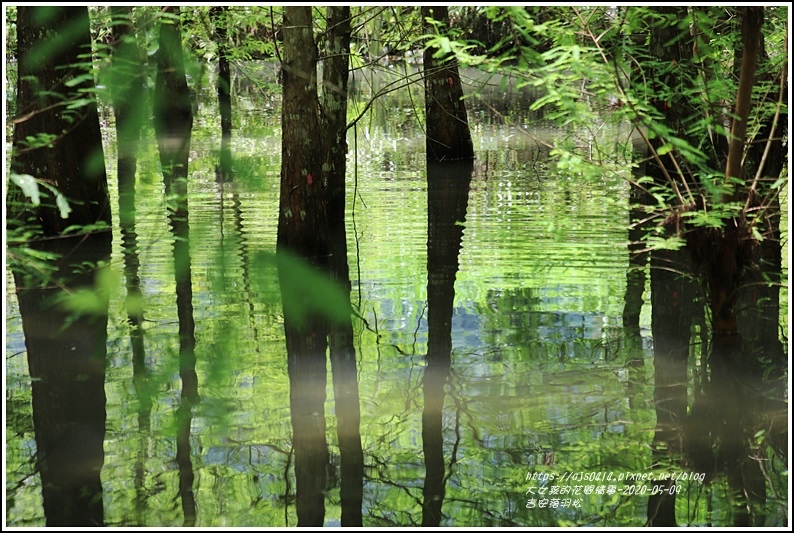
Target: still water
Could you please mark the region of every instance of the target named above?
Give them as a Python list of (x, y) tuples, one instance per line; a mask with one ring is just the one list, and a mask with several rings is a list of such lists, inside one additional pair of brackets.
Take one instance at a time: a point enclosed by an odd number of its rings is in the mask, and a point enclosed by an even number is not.
[[(150, 132), (139, 161), (136, 206), (140, 299), (129, 300), (120, 229), (113, 230), (104, 384), (105, 420), (91, 440), (102, 444), (100, 482), (93, 494), (95, 520), (109, 526), (293, 526), (302, 524), (381, 526), (641, 526), (662, 509), (680, 525), (718, 526), (734, 524), (729, 484), (720, 465), (705, 469), (684, 457), (674, 442), (687, 439), (664, 425), (673, 388), (685, 409), (702, 396), (705, 333), (697, 311), (683, 327), (686, 356), (670, 374), (653, 336), (652, 277), (647, 264), (630, 255), (629, 169), (583, 175), (558, 169), (539, 140), (553, 140), (565, 134), (528, 110), (533, 96), (505, 82), (484, 86), (469, 73), (468, 108), (477, 157), (462, 204), (444, 223), (435, 218), (440, 201), (454, 197), (454, 186), (433, 197), (424, 158), (421, 86), (390, 93), (349, 131), (347, 229), (356, 370), (344, 387), (358, 387), (358, 401), (363, 469), (351, 478), (340, 438), (347, 438), (328, 363), (323, 411), (311, 415), (323, 424), (329, 459), (313, 463), (315, 479), (325, 478), (308, 512), (295, 471), (302, 468), (294, 447), (290, 388), (278, 278), (268, 258), (275, 249), (280, 158), (279, 99), (257, 83), (276, 80), (250, 67), (237, 78), (233, 140), (234, 180), (216, 180), (220, 124), (209, 81), (203, 80), (193, 138), (189, 180), (190, 266), (198, 398), (187, 402), (180, 370), (180, 314), (177, 309), (173, 245), (155, 145)], [(6, 521), (9, 526), (43, 526), (54, 493), (43, 489), (36, 459), (35, 413), (21, 317), (11, 277), (7, 279), (6, 352)], [(774, 455), (779, 436), (768, 426), (739, 431), (765, 430), (752, 452), (765, 458), (766, 523), (779, 526), (787, 519), (786, 458)], [(360, 74), (352, 84), (359, 91), (351, 102), (351, 116), (389, 78)], [(582, 131), (579, 142), (604, 145), (631, 135), (628, 127), (602, 124), (597, 142)], [(450, 301), (448, 330), (436, 337), (428, 318), (439, 301)], [(429, 251), (436, 241), (431, 224), (453, 236), (440, 259)], [(131, 301), (143, 311), (142, 336), (130, 329), (126, 307)], [(449, 346), (438, 376), (430, 371), (438, 345), (433, 338), (448, 338)], [(114, 186), (116, 152), (108, 113), (106, 159)], [(439, 273), (444, 298), (430, 295), (428, 271)], [(785, 401), (774, 407), (786, 420)]]

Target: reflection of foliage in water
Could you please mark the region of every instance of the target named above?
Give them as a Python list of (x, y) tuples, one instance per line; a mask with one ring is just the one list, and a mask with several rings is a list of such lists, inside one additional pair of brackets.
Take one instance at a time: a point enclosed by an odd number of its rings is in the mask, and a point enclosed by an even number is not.
[[(646, 444), (653, 428), (650, 364), (630, 377), (625, 356), (606, 353), (620, 321), (626, 252), (613, 244), (625, 241), (625, 208), (619, 200), (626, 191), (621, 182), (590, 182), (586, 188), (550, 171), (532, 141), (520, 141), (493, 116), (475, 108), (472, 124), (484, 156), (472, 187), (460, 261), (453, 335), (453, 386), (444, 420), (446, 455), (457, 454), (444, 508), (449, 525), (636, 524), (645, 517), (642, 497), (595, 496), (586, 501), (588, 515), (524, 509), (527, 469), (557, 471), (624, 469), (643, 472), (651, 464)], [(279, 139), (275, 114), (240, 113), (241, 131), (234, 139), (239, 182), (220, 188), (213, 180), (213, 107), (202, 107), (205, 120), (194, 134), (196, 149), (191, 164), (191, 198), (193, 275), (197, 329), (197, 369), (203, 401), (195, 408), (192, 428), (199, 520), (211, 525), (294, 525), (288, 394), (279, 304), (265, 293), (275, 289), (275, 276), (259, 270), (260, 284), (247, 286), (243, 270), (256, 254), (273, 249)], [(427, 341), (424, 304), (425, 187), (416, 146), (423, 141), (420, 130), (404, 126), (416, 109), (402, 92), (396, 106), (387, 99), (380, 118), (358, 125), (359, 204), (355, 207), (360, 258), (351, 245), (351, 275), (358, 277), (363, 296), (359, 310), (368, 323), (356, 322), (356, 343), (361, 361), (361, 395), (366, 474), (365, 506), (370, 524), (405, 525), (414, 520), (423, 477), (417, 416), (421, 408), (421, 366)], [(166, 260), (169, 249), (160, 182), (149, 151), (143, 154), (138, 208), (149, 381), (153, 401), (151, 430), (140, 433), (134, 416), (139, 397), (133, 392), (121, 287), (112, 296), (108, 381), (108, 430), (105, 468), (107, 525), (167, 525), (179, 522), (171, 503), (179, 482), (173, 465), (173, 412), (178, 404), (173, 276)], [(36, 479), (29, 462), (32, 430), (25, 363), (17, 352), (8, 359), (7, 401), (9, 434), (7, 466), (16, 509), (38, 510)], [(713, 522), (729, 515), (717, 484), (711, 488), (711, 503), (695, 494), (678, 504), (698, 503), (694, 526), (705, 522), (704, 506), (713, 505)], [(22, 351), (13, 306), (7, 322), (11, 336), (7, 352)], [(130, 465), (139, 463), (146, 473), (140, 489), (130, 483)], [(333, 481), (326, 508), (330, 518), (337, 512), (338, 490)], [(636, 380), (632, 394), (645, 398), (634, 410), (628, 406), (630, 380)], [(334, 417), (329, 415), (328, 437), (335, 451)], [(40, 515), (18, 518), (17, 525), (40, 523)], [(517, 103), (512, 119), (526, 122)], [(253, 105), (267, 108), (271, 95)], [(555, 464), (542, 465), (551, 450)]]

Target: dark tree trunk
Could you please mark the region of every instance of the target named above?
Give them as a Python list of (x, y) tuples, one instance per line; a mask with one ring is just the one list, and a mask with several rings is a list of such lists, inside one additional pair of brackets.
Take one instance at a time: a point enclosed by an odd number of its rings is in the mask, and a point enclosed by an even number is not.
[[(438, 59), (433, 57), (439, 50), (429, 47), (424, 54), (426, 129), (427, 161), (444, 161), (474, 159), (474, 153), (457, 63), (455, 59)], [(439, 22), (442, 27), (449, 27), (448, 7), (444, 6), (423, 6), (420, 11), (425, 22), (425, 32), (433, 33), (438, 30), (425, 20), (429, 18)]]
[(220, 179), (225, 180), (231, 178), (232, 168), (231, 144), (232, 124), (231, 78), (231, 72), (228, 57), (228, 40), (227, 31), (229, 24), (228, 6), (215, 6), (210, 9), (210, 14), (215, 26), (215, 39), (218, 49), (218, 71), (217, 90), (221, 123), (221, 131), (222, 135), (220, 161), (218, 175)]
[[(691, 337), (691, 327), (695, 314), (695, 298), (697, 287), (689, 275), (689, 264), (685, 253), (674, 251), (654, 251), (651, 258), (652, 331), (654, 340), (654, 399), (657, 423), (651, 447), (654, 466), (661, 467), (676, 465), (683, 450), (684, 428), (687, 416), (688, 380), (687, 371)], [(654, 494), (649, 497), (647, 518), (649, 527), (673, 527), (677, 525), (675, 509), (675, 492), (669, 493), (670, 482), (666, 481), (653, 481)], [(708, 441), (708, 435), (703, 435), (703, 443)]]
[[(313, 39), (311, 6), (290, 6), (284, 7), (282, 81), (283, 87), (282, 118), (282, 155), (279, 216), (277, 243), (278, 253), (291, 252), (326, 272), (329, 265), (329, 246), (321, 137), (316, 72), (318, 53)], [(325, 434), (325, 420), (324, 413), (326, 373), (326, 357), (329, 329), (326, 319), (316, 314), (309, 315), (302, 328), (288, 308), (303, 303), (284, 301), (284, 324), (290, 382), (290, 406), (295, 456), (296, 488), (296, 507), (299, 526), (321, 526), (324, 519), (324, 503), (329, 455)], [(283, 289), (285, 275), (284, 262), (279, 262), (279, 275)]]
[[(169, 207), (169, 219), (174, 240), (173, 251), (177, 310), (179, 325), (179, 371), (182, 384), (181, 403), (176, 413), (177, 425), (176, 457), (179, 470), (179, 493), (186, 527), (194, 525), (196, 520), (196, 508), (193, 486), (194, 475), (190, 453), (190, 428), (192, 417), (192, 408), (199, 400), (197, 375), (195, 369), (195, 321), (193, 315), (189, 220), (187, 189), (189, 150), (193, 119), (191, 97), (185, 73), (179, 19), (163, 18), (160, 24), (160, 43), (157, 61), (157, 75), (154, 98), (154, 121), (166, 193), (176, 195)], [(163, 10), (166, 14), (179, 15), (179, 8), (168, 7)]]
[[(69, 226), (94, 224), (98, 222), (111, 223), (111, 213), (97, 108), (94, 100), (70, 111), (64, 103), (83, 98), (94, 90), (94, 79), (89, 76), (70, 87), (72, 81), (92, 71), (91, 61), (80, 57), (91, 52), (91, 44), (88, 11), (85, 7), (38, 6), (19, 6), (17, 16), (17, 31), (19, 56), (18, 89), (18, 111), (14, 129), (12, 171), (46, 181), (60, 191), (69, 202), (71, 213), (64, 219), (54, 201), (43, 201), (40, 206), (31, 209), (46, 236), (58, 235)], [(28, 143), (26, 139), (47, 134), (53, 135), (52, 141), (40, 147)]]
[(144, 88), (146, 84), (143, 56), (136, 40), (131, 7), (111, 5), (110, 9), (113, 22), (112, 31), (114, 45), (112, 61), (110, 86), (112, 93), (116, 126), (118, 158), (117, 168), (118, 176), (119, 215), (126, 284), (133, 368), (133, 379), (139, 402), (139, 430), (148, 431), (150, 424), (151, 394), (147, 392), (148, 373), (145, 363), (145, 351), (142, 326), (143, 313), (139, 303), (142, 297), (139, 273), (140, 262), (137, 247), (137, 234), (135, 228), (135, 190), (137, 159), (141, 129), (146, 116), (146, 101)]
[[(103, 290), (95, 285), (94, 272), (85, 273), (85, 266), (110, 261), (111, 233), (107, 231), (79, 237), (68, 237), (31, 243), (34, 248), (62, 257), (53, 264), (52, 284), (43, 288), (28, 287), (24, 274), (14, 273), (32, 383), (33, 416), (37, 450), (37, 467), (41, 477), (44, 511), (48, 526), (103, 526), (103, 500), (100, 473), (104, 460), (103, 445), (106, 421), (104, 388), (107, 330), (107, 306), (96, 315), (80, 315), (54, 303), (52, 299), (80, 289)], [(69, 88), (75, 78), (91, 72), (91, 64), (78, 57), (91, 49), (88, 12), (86, 7), (19, 7), (17, 22), (19, 54), (18, 117), (15, 123), (12, 168), (15, 173), (28, 174), (55, 186), (69, 200), (72, 212), (64, 219), (54, 202), (44, 202), (34, 210), (34, 221), (46, 236), (59, 236), (67, 226), (112, 222), (97, 109), (94, 101), (69, 111), (64, 104), (90, 93), (94, 86), (91, 76)], [(27, 137), (51, 133), (54, 137), (50, 145), (36, 147), (26, 143)]]
[(282, 82), (283, 86), (282, 121), (282, 157), (278, 235), (277, 240), (279, 249), (287, 249), (319, 266), (328, 264), (328, 237), (324, 175), (322, 167), (322, 151), (316, 71), (318, 53), (313, 39), (311, 8), (307, 6), (287, 6), (284, 11)]
[[(347, 255), (347, 242), (345, 220), (345, 187), (347, 147), (346, 140), (346, 127), (351, 25), (349, 6), (328, 6), (327, 11), (327, 29), (323, 62), (322, 115), (325, 178), (327, 183), (327, 210), (331, 259), (330, 267), (332, 278), (343, 287), (349, 296), (351, 288)], [(353, 327), (349, 314), (346, 321), (331, 325), (329, 340), (329, 352), (332, 371), (341, 469), (340, 494), (342, 512), (341, 523), (344, 528), (362, 526), (363, 478), (363, 454), (360, 431), (360, 408), (356, 354), (353, 342)]]
[[(651, 205), (651, 196), (639, 187), (632, 184), (630, 188), (630, 196), (628, 260), (628, 268), (626, 274), (626, 287), (622, 317), (623, 333), (629, 375), (627, 387), (629, 396), (629, 405), (631, 409), (642, 408), (636, 405), (636, 398), (642, 387), (645, 362), (644, 348), (640, 325), (640, 318), (644, 302), (644, 295), (647, 277), (646, 273), (648, 265), (649, 254), (644, 250), (646, 246), (644, 238), (650, 230), (650, 221), (646, 221), (647, 215), (646, 206)], [(635, 179), (644, 176), (646, 164), (640, 163), (635, 171)], [(637, 153), (638, 159), (646, 157)]]
[[(724, 355), (738, 349), (738, 324), (736, 312), (736, 297), (751, 264), (755, 239), (748, 228), (746, 212), (727, 221), (721, 232), (705, 232), (698, 229), (694, 230), (688, 244), (693, 243), (697, 259), (704, 267), (711, 296), (711, 306), (714, 334), (714, 346)], [(733, 120), (726, 169), (726, 184), (731, 179), (737, 179), (744, 183), (743, 161), (752, 90), (755, 80), (763, 19), (764, 7), (746, 7), (743, 12), (742, 33), (743, 50), (739, 85), (735, 109), (736, 116)], [(733, 192), (723, 199), (727, 202), (737, 201), (749, 190), (735, 182), (732, 186)], [(709, 245), (704, 245), (707, 238)]]
[(85, 264), (96, 264), (110, 259), (111, 240), (108, 232), (85, 237), (66, 237), (43, 243), (36, 248), (67, 258), (57, 263), (53, 286), (38, 288), (22, 288), (22, 281), (17, 277), (19, 305), (32, 384), (32, 402), (36, 447), (36, 462), (41, 481), (44, 512), (47, 526), (90, 527), (102, 526), (104, 521), (102, 485), (100, 475), (104, 460), (103, 444), (106, 430), (106, 401), (104, 385), (107, 350), (107, 303), (100, 314), (80, 315), (59, 305), (53, 305), (53, 298), (66, 296), (66, 291), (90, 290), (102, 291), (95, 283), (94, 272), (82, 273)]
[(327, 340), (316, 336), (313, 328), (300, 331), (290, 331), (287, 336), (288, 368), (290, 383), (290, 410), (293, 433), (293, 444), (295, 456), (296, 498), (296, 511), (299, 527), (317, 527), (323, 525), (325, 514), (325, 493), (327, 489), (327, 470), (329, 466), (329, 454), (326, 436), (325, 406), (327, 381), (326, 354)]
[(323, 114), (323, 141), (325, 149), (325, 156), (327, 188), (328, 222), (344, 229), (346, 158), (347, 153), (346, 130), (351, 28), (349, 6), (328, 6), (327, 11), (327, 31), (323, 64), (322, 102)]

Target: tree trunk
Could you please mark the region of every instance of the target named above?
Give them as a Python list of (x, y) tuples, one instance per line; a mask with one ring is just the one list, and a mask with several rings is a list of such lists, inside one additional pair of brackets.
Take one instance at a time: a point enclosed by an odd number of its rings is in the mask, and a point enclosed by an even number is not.
[[(46, 236), (60, 235), (66, 227), (103, 222), (110, 226), (111, 215), (103, 148), (96, 104), (93, 100), (74, 109), (68, 109), (68, 103), (83, 98), (94, 91), (93, 75), (72, 85), (73, 81), (92, 72), (91, 61), (80, 57), (92, 50), (87, 7), (35, 6), (18, 6), (17, 27), (19, 58), (18, 87), (18, 110), (13, 137), (12, 171), (46, 181), (63, 194), (69, 202), (71, 212), (67, 218), (62, 218), (60, 209), (51, 201), (45, 201), (31, 210)], [(51, 142), (32, 144), (27, 139), (43, 135), (52, 135)]]
[(218, 69), (217, 90), (221, 123), (221, 132), (222, 136), (220, 161), (218, 175), (221, 180), (225, 180), (231, 178), (231, 143), (232, 121), (231, 86), (231, 74), (228, 56), (228, 42), (227, 31), (229, 24), (228, 6), (215, 6), (210, 9), (210, 14), (215, 26), (215, 39), (218, 49)]
[[(327, 210), (331, 259), (330, 267), (332, 278), (343, 287), (349, 296), (351, 288), (349, 273), (345, 219), (346, 189), (345, 185), (347, 148), (346, 129), (351, 25), (349, 6), (327, 6), (326, 11), (327, 29), (323, 62), (322, 115), (325, 178), (327, 182)], [(353, 342), (353, 327), (349, 314), (346, 321), (332, 324), (329, 337), (329, 353), (332, 371), (340, 458), (340, 477), (341, 523), (344, 528), (362, 526), (363, 480), (363, 454), (360, 432), (360, 408), (356, 354)]]
[[(473, 159), (474, 154), (457, 62), (454, 58), (450, 59), (438, 59), (433, 56), (439, 51), (433, 47), (426, 49), (424, 56), (427, 161), (443, 161)], [(448, 8), (444, 6), (422, 6), (421, 12), (426, 32), (431, 33), (438, 31), (433, 25), (427, 22), (428, 18), (439, 22), (442, 29), (449, 26)]]
[(444, 404), (446, 396), (445, 388), (450, 378), (452, 347), (452, 323), (456, 276), (459, 268), (459, 258), (466, 216), (469, 189), (473, 168), (472, 162), (464, 160), (459, 162), (436, 163), (428, 161), (427, 173), (428, 187), (428, 235), (427, 254), (428, 344), (427, 363), (423, 378), (422, 444), (426, 473), (423, 488), (422, 527), (439, 527), (442, 517), (442, 507), (445, 495), (445, 475), (443, 427)]
[[(189, 153), (193, 117), (190, 90), (187, 84), (181, 40), (181, 31), (178, 19), (164, 18), (160, 22), (159, 49), (157, 56), (157, 74), (153, 104), (154, 122), (166, 190), (166, 194), (177, 194), (183, 197), (187, 192), (187, 180)], [(164, 13), (178, 15), (179, 7), (169, 7), (164, 9)]]
[[(318, 55), (313, 36), (311, 6), (290, 6), (284, 7), (282, 81), (283, 87), (282, 118), (282, 157), (277, 252), (291, 252), (324, 271), (328, 269), (330, 252), (328, 234), (321, 137), (316, 72)], [(326, 397), (326, 357), (329, 329), (326, 319), (315, 313), (309, 316), (304, 327), (300, 327), (288, 309), (303, 302), (284, 302), (284, 325), (290, 381), (290, 408), (295, 456), (296, 488), (296, 508), (299, 526), (321, 526), (324, 519), (324, 503), (329, 455), (325, 433), (324, 405)], [(283, 289), (285, 273), (283, 263), (279, 261), (279, 276)], [(282, 300), (286, 297), (282, 289)]]
[(146, 101), (144, 88), (146, 80), (141, 51), (136, 41), (131, 7), (114, 5), (110, 7), (113, 22), (112, 31), (114, 45), (112, 58), (110, 86), (116, 123), (118, 159), (117, 167), (119, 196), (119, 216), (123, 234), (135, 231), (135, 180), (140, 133), (145, 117)]
[(47, 526), (90, 527), (102, 526), (104, 521), (103, 494), (100, 476), (104, 461), (103, 445), (106, 431), (105, 369), (107, 353), (107, 300), (102, 312), (88, 315), (76, 313), (59, 305), (52, 305), (53, 299), (66, 296), (67, 291), (91, 290), (100, 294), (103, 288), (96, 285), (95, 272), (84, 270), (84, 265), (110, 261), (111, 241), (109, 232), (94, 235), (66, 237), (44, 242), (38, 248), (44, 251), (53, 252), (65, 258), (57, 263), (53, 276), (55, 283), (45, 287), (23, 288), (17, 276), (18, 297), (32, 390), (32, 404), (36, 446), (36, 469), (41, 478), (43, 506)]
[[(32, 383), (33, 416), (37, 450), (37, 468), (41, 478), (44, 509), (47, 526), (103, 526), (103, 502), (100, 474), (104, 459), (103, 446), (106, 419), (104, 386), (107, 331), (107, 307), (95, 315), (81, 315), (52, 304), (52, 299), (82, 289), (99, 291), (92, 271), (86, 272), (85, 266), (110, 261), (111, 231), (85, 236), (73, 236), (31, 243), (33, 247), (61, 258), (53, 264), (52, 283), (46, 287), (29, 287), (23, 273), (14, 272)], [(96, 104), (92, 101), (71, 111), (66, 106), (94, 89), (91, 63), (79, 57), (92, 49), (87, 7), (19, 6), (17, 22), (19, 61), (18, 94), (19, 113), (13, 136), (13, 172), (30, 175), (52, 185), (68, 198), (72, 212), (64, 219), (54, 202), (45, 202), (31, 211), (45, 236), (60, 236), (67, 226), (112, 223), (103, 150)], [(36, 146), (26, 142), (29, 137), (51, 134), (53, 141)], [(73, 81), (86, 74), (90, 75), (73, 85)]]
[(283, 92), (282, 115), (282, 155), (279, 221), (277, 242), (280, 249), (287, 249), (317, 265), (325, 265), (328, 261), (328, 241), (326, 203), (322, 162), (322, 152), (316, 70), (318, 53), (313, 39), (311, 8), (307, 6), (287, 6), (284, 11), (284, 36), (282, 74)]
[[(688, 242), (694, 244), (698, 254), (698, 261), (704, 265), (711, 297), (711, 305), (714, 334), (714, 346), (722, 356), (727, 356), (740, 347), (736, 309), (736, 298), (751, 265), (756, 240), (749, 231), (746, 211), (726, 221), (721, 231), (717, 232), (699, 228), (694, 229)], [(737, 202), (743, 195), (751, 194), (749, 187), (740, 185), (746, 182), (743, 165), (747, 126), (750, 111), (752, 88), (755, 83), (764, 7), (746, 7), (743, 14), (742, 31), (743, 50), (739, 84), (726, 166), (726, 185), (731, 180), (740, 180), (730, 184), (732, 192), (722, 201)], [(706, 248), (705, 254), (700, 251)]]

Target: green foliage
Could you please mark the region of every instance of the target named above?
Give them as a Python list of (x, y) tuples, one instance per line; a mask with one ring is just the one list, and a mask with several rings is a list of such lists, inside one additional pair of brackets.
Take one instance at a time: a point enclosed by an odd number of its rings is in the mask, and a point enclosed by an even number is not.
[(23, 175), (12, 173), (9, 176), (12, 182), (20, 188), (25, 196), (29, 199), (32, 206), (36, 207), (40, 205), (42, 192), (39, 187), (43, 187), (50, 191), (54, 197), (62, 218), (67, 218), (71, 209), (65, 197), (54, 187), (45, 181), (37, 179), (29, 175)]
[[(654, 165), (670, 165), (668, 182), (654, 189), (662, 220), (683, 204), (692, 204), (697, 209), (687, 212), (684, 228), (720, 228), (733, 216), (758, 217), (762, 215), (735, 209), (736, 205), (722, 205), (723, 198), (748, 189), (751, 176), (732, 184), (724, 181), (724, 152), (729, 132), (724, 123), (732, 118), (732, 104), (736, 97), (737, 48), (741, 48), (740, 26), (735, 9), (703, 7), (668, 12), (643, 6), (550, 8), (535, 10), (518, 6), (478, 8), (477, 15), (511, 30), (501, 42), (487, 49), (477, 40), (455, 39), (455, 34), (447, 32), (430, 37), (425, 43), (438, 47), (440, 55), (455, 56), (460, 62), (492, 72), (508, 72), (519, 80), (519, 85), (534, 87), (540, 93), (530, 109), (545, 110), (545, 117), (572, 132), (582, 128), (596, 137), (592, 123), (630, 123), (657, 149), (648, 155)], [(781, 11), (775, 7), (767, 9), (765, 44), (768, 56), (761, 61), (748, 132), (756, 137), (778, 112), (786, 114), (786, 107), (777, 101), (776, 88), (787, 63), (786, 46), (774, 47), (787, 34)], [(621, 161), (593, 160), (591, 155), (577, 150), (576, 138), (558, 140), (551, 155), (559, 158), (561, 168), (576, 174), (585, 173), (587, 165), (600, 165), (605, 172), (620, 168)], [(660, 45), (668, 51), (686, 47), (681, 59), (671, 61), (650, 47), (652, 33), (671, 37)], [(665, 238), (651, 244), (666, 247), (679, 245)], [(708, 200), (701, 206), (694, 201), (699, 194)], [(625, 139), (628, 150), (632, 150), (630, 137)], [(461, 18), (474, 16), (464, 12)], [(671, 108), (676, 119), (669, 118)], [(754, 142), (766, 142), (765, 136)]]

